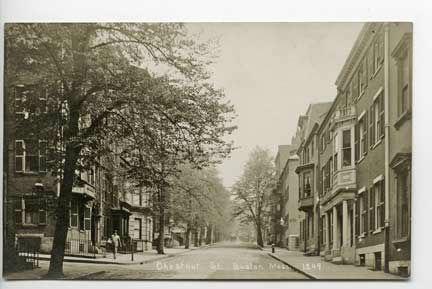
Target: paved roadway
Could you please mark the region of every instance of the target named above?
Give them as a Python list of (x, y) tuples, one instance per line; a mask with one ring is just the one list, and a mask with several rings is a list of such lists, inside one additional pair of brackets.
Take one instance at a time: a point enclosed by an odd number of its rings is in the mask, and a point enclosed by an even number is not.
[(265, 252), (257, 249), (255, 245), (234, 243), (224, 243), (201, 249), (194, 250), (183, 254), (150, 263), (138, 265), (112, 265), (90, 264), (65, 263), (65, 272), (78, 271), (95, 272), (106, 271), (88, 277), (88, 279), (132, 279), (136, 280), (151, 279), (307, 279), (307, 277), (297, 272), (280, 262), (272, 258)]

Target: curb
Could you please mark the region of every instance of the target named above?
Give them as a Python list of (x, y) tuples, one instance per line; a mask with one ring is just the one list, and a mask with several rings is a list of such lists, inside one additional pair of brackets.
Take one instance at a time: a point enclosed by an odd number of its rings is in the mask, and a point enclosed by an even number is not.
[[(96, 259), (70, 259), (64, 258), (64, 262), (75, 263), (97, 264), (116, 265), (138, 265), (145, 264), (156, 261), (177, 256), (190, 252), (194, 250), (203, 249), (209, 248), (212, 245), (205, 245), (203, 246), (189, 249), (179, 253), (161, 255), (160, 257), (156, 257), (148, 260), (140, 261), (123, 262), (109, 261), (99, 261)], [(50, 257), (39, 257), (39, 260), (50, 261)]]
[(92, 277), (106, 273), (106, 271), (98, 271), (96, 272), (90, 273), (79, 276), (72, 278), (72, 280), (86, 280)]
[(272, 253), (269, 252), (268, 255), (273, 258), (279, 261), (288, 266), (295, 271), (309, 278), (310, 279), (314, 279), (314, 280), (318, 279), (314, 276), (309, 274), (290, 264), (282, 259), (278, 257)]

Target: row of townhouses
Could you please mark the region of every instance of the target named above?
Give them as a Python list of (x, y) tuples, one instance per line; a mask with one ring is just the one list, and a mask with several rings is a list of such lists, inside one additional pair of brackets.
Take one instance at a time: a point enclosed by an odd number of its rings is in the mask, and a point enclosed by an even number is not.
[(296, 133), (290, 145), (279, 146), (276, 162), (278, 184), (272, 195), (273, 204), (272, 231), (273, 243), (291, 250), (301, 250), (307, 255), (321, 255), (324, 260), (342, 264), (354, 264), (403, 275), (410, 275), (411, 205), (412, 97), (412, 25), (408, 23), (367, 23), (362, 29), (336, 81), (337, 93), (333, 102), (311, 104), (304, 115), (299, 116)]
[[(28, 124), (26, 115), (30, 113), (24, 104), (37, 98), (39, 103), (47, 102), (41, 95), (45, 94), (45, 89), (32, 83), (31, 78), (25, 77), (5, 88), (10, 101), (5, 101), (4, 168), (4, 203), (6, 224), (4, 233), (7, 241), (17, 243), (18, 239), (29, 238), (35, 238), (40, 240), (40, 252), (45, 253), (50, 253), (54, 236), (56, 203), (59, 193), (61, 180), (47, 168), (47, 162), (53, 159), (47, 146), (47, 140), (25, 129)], [(94, 255), (102, 252), (106, 241), (116, 230), (126, 245), (130, 240), (135, 240), (136, 250), (150, 250), (153, 238), (153, 223), (151, 197), (151, 192), (142, 188), (134, 187), (125, 180), (114, 174), (113, 165), (116, 161), (114, 154), (103, 157), (95, 159), (93, 166), (89, 169), (77, 171), (73, 189), (69, 215), (69, 222), (65, 253), (73, 255)]]
[[(54, 237), (56, 205), (60, 190), (61, 179), (49, 169), (46, 163), (55, 159), (47, 147), (47, 140), (36, 133), (29, 131), (28, 114), (37, 112), (48, 113), (45, 108), (40, 111), (39, 106), (46, 106), (46, 90), (32, 81), (32, 76), (17, 77), (17, 81), (5, 87), (6, 98), (4, 111), (5, 123), (3, 163), (4, 219), (5, 252), (11, 253), (11, 259), (21, 240), (36, 240), (40, 245), (38, 249), (42, 253), (50, 253)], [(153, 193), (150, 189), (133, 185), (124, 178), (116, 174), (114, 165), (120, 161), (115, 154), (95, 158), (93, 165), (88, 169), (77, 171), (70, 204), (69, 217), (65, 254), (95, 257), (106, 254), (108, 240), (116, 230), (123, 242), (119, 252), (142, 251), (152, 250), (158, 235), (158, 218), (154, 216), (152, 197)], [(166, 246), (185, 245), (185, 227), (168, 216), (166, 222), (164, 239)], [(211, 225), (193, 229), (193, 243), (212, 242), (220, 233)], [(31, 107), (36, 111), (28, 111), (28, 102), (37, 103)], [(6, 255), (5, 260), (10, 260)]]

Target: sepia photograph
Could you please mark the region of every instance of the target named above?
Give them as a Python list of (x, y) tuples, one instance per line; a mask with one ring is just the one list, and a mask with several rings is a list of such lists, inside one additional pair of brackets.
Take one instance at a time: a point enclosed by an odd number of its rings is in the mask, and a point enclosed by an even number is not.
[(412, 151), (413, 84), (413, 21), (382, 22), (14, 22), (4, 23), (3, 174), (3, 277), (6, 283), (18, 280), (186, 280), (367, 280), (406, 281), (411, 277)]
[(306, 288), (411, 288), (431, 284), (430, 214), (432, 207), (429, 191), (432, 131), (429, 127), (432, 122), (430, 90), (430, 52), (432, 48), (426, 0), (409, 2), (365, 0), (354, 5), (336, 1), (276, 4), (277, 0), (244, 2), (184, 0), (180, 1), (110, 0), (41, 1), (0, 0), (0, 71), (1, 77), (0, 106), (4, 106), (0, 117), (1, 183), (0, 288), (174, 288)]

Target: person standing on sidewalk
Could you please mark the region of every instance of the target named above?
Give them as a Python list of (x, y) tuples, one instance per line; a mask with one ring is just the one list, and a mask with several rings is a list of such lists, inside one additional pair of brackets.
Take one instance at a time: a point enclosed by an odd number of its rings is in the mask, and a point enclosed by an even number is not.
[(116, 255), (118, 248), (121, 244), (120, 236), (117, 234), (117, 230), (115, 230), (111, 237), (112, 242), (113, 254), (113, 258), (116, 259)]

